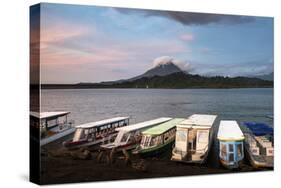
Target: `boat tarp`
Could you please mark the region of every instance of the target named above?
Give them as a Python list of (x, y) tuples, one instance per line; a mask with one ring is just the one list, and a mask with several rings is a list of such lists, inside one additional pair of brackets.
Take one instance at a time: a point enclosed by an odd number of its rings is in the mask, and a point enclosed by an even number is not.
[(167, 131), (171, 129), (177, 125), (185, 119), (182, 118), (175, 118), (171, 120), (164, 123), (158, 125), (154, 127), (148, 129), (143, 132), (142, 133), (142, 134), (147, 135), (158, 135), (162, 134)]
[(120, 131), (129, 132), (138, 130), (151, 127), (168, 121), (172, 119), (173, 118), (166, 117), (162, 117), (160, 118), (159, 118), (143, 122), (127, 126), (123, 127), (117, 128), (114, 130)]
[(218, 130), (217, 137), (219, 140), (223, 140), (236, 141), (243, 140), (244, 138), (244, 136), (237, 122), (235, 121), (225, 120), (221, 120), (223, 121), (220, 121), (219, 129)]
[(272, 135), (273, 135), (273, 128), (268, 125), (265, 123), (248, 122), (244, 122), (243, 125), (247, 127), (255, 136)]

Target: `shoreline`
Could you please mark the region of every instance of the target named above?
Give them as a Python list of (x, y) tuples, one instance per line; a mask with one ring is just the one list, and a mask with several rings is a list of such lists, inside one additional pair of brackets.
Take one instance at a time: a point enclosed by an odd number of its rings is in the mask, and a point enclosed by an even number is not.
[(188, 164), (171, 161), (167, 158), (149, 158), (144, 160), (147, 167), (145, 171), (138, 170), (132, 167), (132, 165), (126, 165), (124, 160), (119, 157), (114, 164), (98, 163), (96, 159), (95, 153), (90, 159), (74, 159), (69, 156), (42, 156), (42, 167), (41, 171), (42, 175), (41, 183), (44, 184), (72, 183), (77, 182), (104, 181), (137, 179), (152, 178), (162, 178), (173, 177), (188, 176), (201, 175), (220, 174), (265, 171), (270, 171), (270, 169), (254, 169), (245, 163), (239, 170), (231, 170), (223, 168), (222, 166), (216, 167), (211, 166), (208, 161), (205, 165)]
[[(126, 163), (122, 155), (118, 154), (114, 164), (107, 164), (105, 158), (100, 162), (97, 161), (98, 152), (94, 151), (91, 151), (89, 156), (85, 158), (80, 158), (81, 150), (68, 150), (64, 148), (58, 142), (44, 148), (41, 152), (41, 184), (57, 184), (68, 183), (83, 182), (127, 180), (136, 179), (178, 177), (199, 175), (222, 174), (248, 172), (271, 171), (274, 169), (256, 169), (252, 167), (245, 157), (240, 168), (232, 170), (224, 168), (219, 162), (217, 151), (217, 143), (214, 141), (205, 164), (188, 164), (180, 162), (171, 161), (171, 149), (162, 155), (157, 157), (143, 158), (138, 156), (132, 155), (130, 163)], [(136, 168), (136, 166), (140, 166), (141, 163), (143, 168)]]
[(54, 87), (52, 88), (39, 88), (42, 90), (62, 90), (79, 89), (106, 89), (104, 90), (109, 89), (107, 90), (114, 89), (129, 89), (142, 90), (146, 89), (144, 90), (177, 90), (194, 89), (213, 89), (274, 89), (274, 87), (220, 87), (216, 88), (212, 87), (199, 87), (181, 88), (105, 88), (97, 88), (91, 87), (87, 88), (83, 87), (79, 88), (79, 87), (66, 88), (58, 87)]

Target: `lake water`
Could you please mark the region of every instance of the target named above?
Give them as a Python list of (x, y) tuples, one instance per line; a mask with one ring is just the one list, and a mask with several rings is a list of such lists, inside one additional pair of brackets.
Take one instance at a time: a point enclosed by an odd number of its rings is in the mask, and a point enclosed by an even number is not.
[(217, 114), (219, 119), (223, 119), (243, 121), (257, 121), (272, 124), (272, 120), (266, 116), (273, 116), (273, 89), (256, 88), (254, 89), (75, 89), (41, 90), (41, 111), (71, 111), (71, 119), (75, 120), (75, 125), (120, 116), (131, 116), (131, 123), (135, 123), (160, 117), (181, 117), (185, 118), (195, 113)]

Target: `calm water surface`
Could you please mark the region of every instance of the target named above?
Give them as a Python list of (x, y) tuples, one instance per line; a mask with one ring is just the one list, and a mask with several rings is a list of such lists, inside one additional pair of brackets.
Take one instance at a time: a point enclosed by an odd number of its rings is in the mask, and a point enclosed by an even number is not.
[(131, 123), (135, 123), (159, 117), (181, 117), (185, 118), (195, 113), (217, 114), (220, 119), (228, 119), (242, 121), (259, 121), (272, 124), (272, 120), (266, 117), (273, 114), (273, 89), (73, 89), (42, 90), (42, 94), (41, 103), (42, 107), (41, 111), (71, 111), (71, 117), (75, 122), (76, 125), (93, 121), (96, 121), (117, 116), (131, 116)]

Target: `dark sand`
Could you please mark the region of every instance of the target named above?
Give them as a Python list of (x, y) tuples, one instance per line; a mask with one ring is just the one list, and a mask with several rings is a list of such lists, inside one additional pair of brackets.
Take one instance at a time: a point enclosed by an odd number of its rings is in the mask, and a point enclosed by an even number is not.
[[(77, 157), (73, 157), (73, 154), (82, 153), (77, 151), (72, 153), (72, 154), (61, 147), (50, 147), (47, 149), (42, 150), (41, 161), (41, 183), (44, 184), (72, 183), (77, 182), (102, 181), (117, 180), (149, 178), (165, 177), (180, 176), (197, 175), (244, 172), (261, 171), (252, 168), (246, 160), (242, 164), (240, 169), (234, 170), (230, 170), (226, 169), (219, 164), (215, 143), (210, 152), (206, 164), (201, 165), (181, 163), (172, 161), (170, 161), (171, 151), (169, 151), (165, 154), (159, 157), (142, 159), (136, 157), (132, 157), (132, 163), (126, 164), (123, 156), (121, 155), (116, 156), (116, 160), (114, 164), (108, 164), (104, 161), (100, 162), (97, 161), (97, 152), (91, 152), (91, 157), (88, 159), (77, 159)], [(134, 164), (141, 164), (144, 169), (139, 169), (133, 168)], [(265, 171), (269, 169), (261, 169)]]

